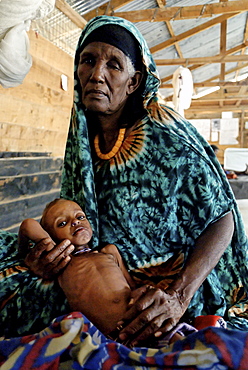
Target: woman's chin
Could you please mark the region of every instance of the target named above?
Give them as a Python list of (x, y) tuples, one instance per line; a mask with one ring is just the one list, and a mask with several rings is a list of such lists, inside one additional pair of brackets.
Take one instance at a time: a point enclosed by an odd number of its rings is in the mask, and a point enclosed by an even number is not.
[(102, 114), (107, 113), (107, 112), (109, 109), (109, 105), (104, 104), (103, 102), (98, 100), (93, 100), (95, 101), (87, 102), (83, 102), (84, 107), (89, 111), (89, 112)]

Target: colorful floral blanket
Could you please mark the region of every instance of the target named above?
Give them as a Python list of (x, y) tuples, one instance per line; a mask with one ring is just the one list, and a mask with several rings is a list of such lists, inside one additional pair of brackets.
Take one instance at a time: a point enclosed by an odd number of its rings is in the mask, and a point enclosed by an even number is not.
[(167, 347), (159, 349), (137, 348), (129, 349), (123, 345), (108, 339), (103, 335), (80, 313), (75, 312), (65, 316), (59, 317), (53, 321), (51, 325), (39, 333), (18, 338), (0, 340), (0, 360), (1, 370), (32, 370), (78, 369), (96, 370), (100, 369), (107, 370), (128, 370), (165, 369), (170, 370), (174, 369), (225, 370), (235, 369), (240, 370), (248, 370), (248, 333), (213, 327), (206, 328), (190, 335)]

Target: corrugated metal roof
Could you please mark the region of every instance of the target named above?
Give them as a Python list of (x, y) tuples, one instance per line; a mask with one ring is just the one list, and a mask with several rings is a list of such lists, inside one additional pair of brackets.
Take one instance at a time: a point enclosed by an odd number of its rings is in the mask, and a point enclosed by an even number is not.
[[(172, 79), (173, 74), (180, 64), (174, 61), (179, 58), (189, 59), (199, 57), (216, 57), (221, 51), (225, 38), (221, 34), (221, 23), (217, 23), (206, 29), (190, 34), (194, 30), (198, 27), (204, 28), (209, 21), (215, 22), (223, 14), (214, 14), (208, 17), (203, 17), (208, 4), (217, 5), (220, 1), (192, 0), (147, 0), (123, 1), (123, 6), (115, 8), (115, 0), (110, 1), (90, 0), (83, 1), (75, 0), (67, 0), (68, 4), (80, 15), (87, 18), (89, 12), (94, 11), (91, 16), (97, 15), (102, 11), (100, 7), (105, 6), (105, 11), (115, 15), (119, 12), (130, 12), (138, 10), (154, 9), (150, 20), (140, 21), (133, 17), (133, 21), (147, 41), (149, 48), (154, 48), (167, 40), (167, 47), (153, 53), (155, 60), (166, 59), (174, 62), (158, 67), (162, 83), (166, 83), (166, 88), (161, 88), (161, 93), (169, 99), (172, 93), (172, 87), (168, 86)], [(73, 56), (81, 30), (65, 15), (55, 8), (44, 20), (33, 22), (33, 27), (59, 47)], [(222, 54), (229, 54), (228, 50), (237, 47), (231, 55), (248, 55), (243, 43), (248, 41), (247, 12), (245, 8), (244, 11), (237, 13), (226, 21), (226, 52), (224, 49)], [(217, 81), (223, 78), (223, 67), (221, 77), (221, 64), (208, 62), (204, 64), (186, 62), (183, 65), (191, 69), (194, 83), (203, 83), (207, 81)], [(226, 62), (224, 80), (227, 81), (247, 72), (248, 57), (246, 62)], [(162, 9), (175, 8), (175, 15), (168, 21), (156, 21), (156, 13), (160, 3)], [(201, 6), (199, 15), (189, 19), (174, 19), (188, 7), (192, 8)], [(229, 4), (241, 3), (237, 0), (233, 0), (224, 3)], [(196, 92), (206, 88), (196, 86)]]

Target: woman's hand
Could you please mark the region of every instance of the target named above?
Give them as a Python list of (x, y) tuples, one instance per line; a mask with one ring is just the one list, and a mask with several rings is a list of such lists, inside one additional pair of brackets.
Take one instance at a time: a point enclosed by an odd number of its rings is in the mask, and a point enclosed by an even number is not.
[(119, 324), (123, 326), (126, 325), (119, 335), (120, 340), (125, 343), (128, 343), (128, 346), (133, 347), (143, 343), (149, 339), (159, 338), (163, 334), (171, 330), (178, 322), (187, 308), (189, 303), (182, 302), (176, 292), (172, 290), (165, 292), (159, 289), (148, 286), (143, 286), (131, 292), (131, 299), (129, 307), (123, 319)]
[(186, 310), (192, 297), (208, 275), (218, 262), (231, 240), (234, 228), (233, 217), (231, 212), (208, 226), (195, 242), (195, 246), (177, 277), (165, 292), (159, 289), (151, 288), (144, 286), (132, 292), (133, 302), (119, 325), (125, 326), (119, 335), (120, 340), (125, 341), (130, 346), (135, 346), (149, 338), (159, 337), (163, 334), (171, 330), (178, 322)]
[(46, 237), (48, 238), (41, 239), (30, 251), (27, 255), (24, 260), (25, 263), (34, 274), (45, 279), (54, 279), (57, 274), (69, 263), (71, 259), (70, 255), (74, 249), (74, 247), (69, 240), (65, 239), (60, 244), (56, 245), (50, 237)]

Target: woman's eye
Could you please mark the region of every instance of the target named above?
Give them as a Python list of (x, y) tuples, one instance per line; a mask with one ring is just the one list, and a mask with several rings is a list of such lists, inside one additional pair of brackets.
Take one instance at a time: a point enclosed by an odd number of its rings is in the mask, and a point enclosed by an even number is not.
[(91, 57), (82, 57), (80, 60), (79, 64), (91, 64), (91, 66), (94, 62), (94, 59)]
[(111, 61), (109, 62), (108, 63), (108, 67), (113, 69), (120, 70), (121, 70), (121, 68), (119, 64), (115, 61)]
[(67, 224), (65, 223), (67, 222), (63, 221), (59, 223), (58, 226), (59, 227), (63, 227)]

